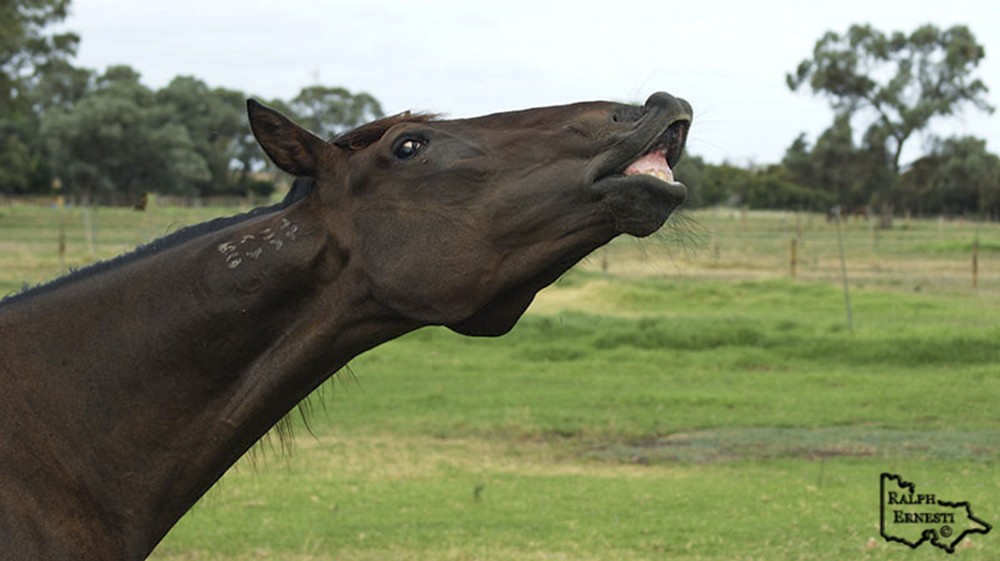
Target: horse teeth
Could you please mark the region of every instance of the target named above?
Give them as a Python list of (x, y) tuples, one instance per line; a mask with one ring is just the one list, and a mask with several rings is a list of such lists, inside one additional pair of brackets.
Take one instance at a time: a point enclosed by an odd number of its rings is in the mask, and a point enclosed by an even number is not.
[(670, 183), (674, 181), (672, 175), (667, 173), (662, 170), (658, 169), (647, 169), (640, 172), (640, 173), (645, 175), (649, 175), (657, 178), (661, 180)]

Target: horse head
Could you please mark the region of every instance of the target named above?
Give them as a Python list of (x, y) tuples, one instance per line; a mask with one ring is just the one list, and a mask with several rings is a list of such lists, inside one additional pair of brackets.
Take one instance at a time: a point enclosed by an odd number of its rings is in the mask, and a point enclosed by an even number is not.
[(251, 127), (264, 152), (283, 170), (310, 183), (308, 198), (334, 236), (358, 262), (374, 298), (399, 315), (421, 325), (445, 325), (465, 335), (499, 335), (511, 329), (539, 291), (596, 248), (622, 233), (643, 237), (657, 230), (684, 201), (687, 189), (673, 178), (672, 169), (680, 159), (693, 114), (688, 102), (665, 93), (655, 93), (641, 106), (604, 102), (591, 102), (502, 113), (477, 118), (449, 120), (404, 114), (379, 120), (325, 142), (280, 114), (251, 100), (248, 104)]

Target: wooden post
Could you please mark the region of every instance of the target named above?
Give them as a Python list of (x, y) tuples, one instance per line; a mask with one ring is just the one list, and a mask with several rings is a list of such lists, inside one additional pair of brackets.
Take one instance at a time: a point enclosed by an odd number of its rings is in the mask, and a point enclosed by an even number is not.
[(852, 309), (849, 291), (846, 263), (846, 258), (843, 240), (842, 229), (842, 221), (839, 207), (836, 214), (837, 226), (837, 235), (839, 250), (844, 294), (848, 328), (850, 332), (853, 332), (853, 324)]
[(65, 255), (66, 251), (65, 214), (64, 210), (65, 204), (65, 198), (62, 192), (62, 184), (59, 176), (52, 179), (52, 188), (55, 195), (55, 206), (57, 210), (59, 227), (58, 246), (58, 254), (60, 262), (60, 268), (64, 270), (66, 269)]
[(978, 258), (979, 250), (978, 233), (973, 242), (972, 249), (972, 288), (978, 288)]
[(797, 250), (797, 239), (792, 237), (790, 245), (790, 273), (792, 278), (796, 277)]
[(720, 259), (720, 214), (721, 210), (719, 206), (716, 206), (713, 213), (712, 242), (713, 263), (717, 265)]
[(66, 269), (66, 262), (65, 258), (66, 248), (66, 244), (65, 221), (64, 214), (61, 209), (59, 212), (59, 229), (58, 248), (58, 252), (60, 263), (60, 268), (64, 270)]
[(95, 254), (94, 231), (92, 216), (92, 207), (88, 204), (84, 204), (84, 231), (86, 244), (89, 258), (93, 259)]

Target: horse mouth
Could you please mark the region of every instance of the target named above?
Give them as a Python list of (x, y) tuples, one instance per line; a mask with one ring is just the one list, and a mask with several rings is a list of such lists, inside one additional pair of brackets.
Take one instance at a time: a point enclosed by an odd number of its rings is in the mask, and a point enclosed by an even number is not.
[(674, 177), (673, 170), (680, 161), (690, 126), (690, 121), (680, 120), (669, 125), (662, 135), (656, 138), (648, 150), (629, 164), (621, 173), (625, 176), (642, 175), (650, 176), (668, 184), (679, 184)]
[(597, 179), (590, 187), (596, 198), (601, 201), (605, 211), (612, 219), (618, 232), (641, 237), (648, 235), (660, 228), (672, 212), (682, 205), (687, 197), (687, 187), (675, 178), (674, 169), (681, 159), (691, 125), (690, 106), (678, 100), (687, 111), (658, 112), (629, 139), (610, 151), (605, 158), (606, 173), (600, 173)]

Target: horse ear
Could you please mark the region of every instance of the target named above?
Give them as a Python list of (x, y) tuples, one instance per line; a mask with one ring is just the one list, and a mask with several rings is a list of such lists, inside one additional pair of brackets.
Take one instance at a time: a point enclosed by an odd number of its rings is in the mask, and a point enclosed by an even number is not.
[(257, 141), (268, 156), (279, 168), (295, 176), (315, 176), (321, 156), (324, 152), (332, 149), (330, 145), (275, 110), (265, 106), (253, 99), (248, 99), (247, 108), (251, 129)]

